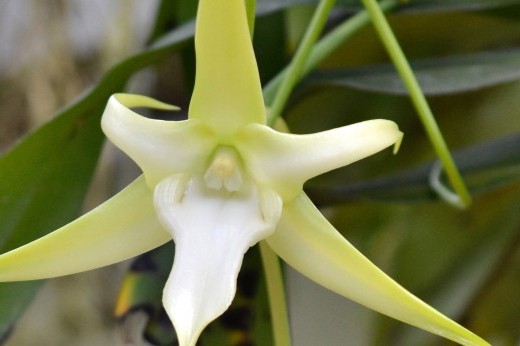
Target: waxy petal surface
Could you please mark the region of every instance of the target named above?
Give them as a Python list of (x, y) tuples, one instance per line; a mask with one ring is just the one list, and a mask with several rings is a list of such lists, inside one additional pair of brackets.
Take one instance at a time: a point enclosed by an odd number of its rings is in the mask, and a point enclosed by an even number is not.
[(376, 153), (394, 144), (398, 146), (402, 138), (402, 134), (394, 122), (387, 120), (371, 120), (313, 134), (300, 135), (277, 132), (265, 126), (251, 125), (240, 132), (240, 136), (237, 141), (237, 148), (243, 156), (247, 166), (256, 179), (270, 185), (277, 191), (282, 193), (285, 200), (291, 199), (302, 191), (303, 183), (311, 178), (329, 171), (349, 164)]
[(467, 346), (480, 346), (489, 345), (487, 342), (437, 311), (407, 291), (380, 270), (346, 240), (323, 216), (303, 192), (290, 204), (286, 205), (275, 233), (266, 240), (276, 253), (289, 264), (306, 276), (329, 289), (376, 311)]
[(261, 191), (254, 185), (245, 183), (239, 191), (232, 192), (207, 188), (202, 179), (177, 175), (164, 180), (155, 188), (154, 199), (158, 214), (165, 227), (170, 230), (175, 241), (176, 250), (173, 268), (164, 290), (163, 303), (176, 329), (180, 345), (185, 346), (194, 345), (203, 328), (227, 309), (231, 303), (236, 290), (236, 281), (243, 257), (248, 248), (272, 233), (281, 214), (282, 200), (275, 194), (268, 191)]
[(0, 281), (16, 281), (40, 279), (72, 274), (116, 263), (152, 249), (172, 239), (158, 221), (153, 207), (152, 194), (141, 176), (117, 195), (93, 210), (63, 227), (39, 239), (0, 256)]
[(265, 110), (259, 76), (249, 31), (244, 0), (200, 0), (197, 15), (195, 42), (196, 58), (196, 74), (195, 85), (189, 109), (189, 117), (199, 119), (214, 128), (225, 141), (226, 136), (235, 132), (237, 128), (250, 123), (265, 123)]
[(144, 96), (127, 94), (115, 94), (109, 100), (102, 118), (102, 128), (109, 139), (135, 161), (142, 170), (150, 187), (154, 186), (161, 180), (171, 174), (204, 169), (205, 164), (215, 145), (215, 137), (210, 129), (196, 120), (178, 121), (165, 121), (146, 118), (132, 111), (127, 107), (146, 107), (160, 109), (175, 109), (177, 108)]

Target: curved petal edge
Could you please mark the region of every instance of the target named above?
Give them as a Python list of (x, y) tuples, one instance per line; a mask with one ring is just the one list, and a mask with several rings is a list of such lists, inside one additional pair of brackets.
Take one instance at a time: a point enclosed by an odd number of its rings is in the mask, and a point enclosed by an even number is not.
[(128, 107), (146, 107), (167, 110), (174, 110), (178, 108), (145, 96), (129, 94), (114, 94), (109, 100), (102, 117), (102, 128), (107, 137), (119, 148), (134, 160), (142, 170), (149, 186), (152, 187), (169, 174), (203, 169), (208, 157), (200, 153), (211, 153), (217, 142), (212, 131), (206, 126), (194, 119), (182, 121), (166, 121), (147, 118), (133, 111)]

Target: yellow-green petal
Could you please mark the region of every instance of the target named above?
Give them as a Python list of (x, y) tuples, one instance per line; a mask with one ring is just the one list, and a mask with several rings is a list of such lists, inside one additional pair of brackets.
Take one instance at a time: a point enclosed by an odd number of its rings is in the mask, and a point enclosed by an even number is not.
[(103, 204), (81, 217), (59, 229), (22, 247), (13, 250), (0, 256), (0, 281), (16, 281), (40, 279), (66, 275), (101, 267), (118, 262), (150, 250), (168, 241), (171, 237), (158, 222), (153, 205), (152, 194), (142, 176), (118, 194)]
[(234, 132), (237, 128), (249, 123), (265, 123), (265, 111), (259, 76), (249, 31), (244, 0), (200, 0), (198, 9), (195, 38), (196, 62), (196, 76), (194, 89), (189, 110), (189, 117), (199, 119), (213, 128), (224, 137)]
[(266, 240), (276, 253), (289, 264), (302, 273), (316, 282), (333, 291), (381, 313), (467, 346), (484, 346), (489, 344), (484, 340), (448, 318), (407, 291), (379, 269), (348, 242), (321, 214), (303, 192), (292, 202), (284, 207), (283, 213), (276, 232)]
[(312, 134), (300, 135), (277, 132), (265, 126), (251, 125), (241, 131), (236, 145), (252, 175), (258, 180), (272, 187), (287, 200), (295, 197), (302, 189), (304, 182), (311, 178), (337, 168), (347, 165), (378, 152), (392, 145), (398, 147), (403, 135), (394, 122), (387, 120), (371, 120)]
[(138, 95), (122, 94), (114, 94), (109, 100), (102, 118), (102, 128), (109, 139), (136, 162), (144, 173), (148, 185), (152, 187), (165, 177), (175, 173), (192, 172), (203, 170), (216, 143), (216, 138), (210, 129), (196, 120), (178, 121), (166, 121), (150, 119), (142, 116), (129, 109), (128, 107), (147, 107), (159, 109), (176, 109), (176, 107), (168, 105), (148, 97)]

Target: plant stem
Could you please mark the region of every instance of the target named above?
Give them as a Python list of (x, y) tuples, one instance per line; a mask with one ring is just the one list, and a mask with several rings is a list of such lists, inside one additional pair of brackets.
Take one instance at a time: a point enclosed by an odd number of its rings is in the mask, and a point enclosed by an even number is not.
[(290, 330), (288, 319), (287, 309), (285, 297), (285, 292), (280, 262), (278, 257), (264, 240), (259, 243), (259, 244), (262, 261), (267, 285), (267, 289), (271, 314), (271, 319), (275, 346), (287, 346), (291, 345)]
[[(329, 56), (346, 41), (351, 38), (370, 23), (370, 17), (366, 11), (361, 11), (347, 20), (343, 23), (335, 28), (316, 43), (312, 49), (304, 65), (303, 69), (296, 78), (296, 82), (300, 80), (308, 73), (318, 66), (323, 60)], [(271, 105), (273, 102), (282, 83), (290, 72), (295, 73), (286, 67), (265, 86), (263, 93), (266, 104)], [(380, 5), (383, 11), (389, 11), (397, 6), (399, 0), (384, 0)], [(279, 114), (275, 116), (273, 112), (269, 113), (268, 123), (271, 127), (275, 122)]]
[(446, 193), (447, 189), (434, 189), (442, 199), (455, 206), (465, 208), (471, 204), (471, 197), (456, 165), (423, 93), (407, 60), (397, 40), (384, 15), (375, 0), (361, 0), (371, 17), (373, 24), (391, 59), (394, 65), (401, 77), (407, 89), (413, 104), (438, 157), (442, 163), (447, 176), (451, 184), (457, 195)]
[(276, 119), (282, 112), (285, 105), (294, 87), (301, 77), (308, 59), (313, 47), (318, 39), (327, 20), (328, 16), (334, 5), (335, 0), (321, 0), (315, 12), (300, 44), (290, 64), (273, 101), (269, 113), (269, 125), (272, 125)]

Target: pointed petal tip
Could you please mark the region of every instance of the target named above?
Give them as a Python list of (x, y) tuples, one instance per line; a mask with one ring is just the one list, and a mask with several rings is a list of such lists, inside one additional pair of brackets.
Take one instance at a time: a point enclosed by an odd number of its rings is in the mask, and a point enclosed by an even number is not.
[(267, 241), (273, 250), (290, 265), (314, 281), (335, 292), (367, 307), (401, 321), (467, 346), (490, 346), (488, 342), (420, 300), (407, 291), (374, 265), (348, 242), (323, 216), (305, 195), (301, 194), (297, 199), (285, 206), (277, 230)]
[(119, 93), (111, 95), (109, 102), (114, 99), (123, 106), (131, 108), (132, 107), (145, 107), (162, 110), (180, 110), (180, 107), (159, 101), (150, 97), (134, 94)]
[(244, 158), (257, 180), (274, 189), (287, 201), (292, 200), (302, 189), (304, 182), (316, 176), (350, 164), (392, 146), (399, 147), (403, 135), (395, 122), (383, 119), (373, 119), (321, 132), (301, 135), (278, 132), (265, 126), (257, 124), (250, 124), (240, 132), (236, 145), (238, 150)]
[(394, 144), (393, 151), (394, 156), (396, 154), (397, 154), (401, 146), (404, 135), (404, 133), (400, 131), (399, 130), (400, 135), (397, 138)]
[[(203, 330), (211, 321), (203, 321), (195, 316), (193, 311), (190, 307), (190, 297), (189, 295), (185, 297), (176, 296), (174, 300), (171, 294), (169, 294), (169, 290), (165, 288), (163, 295), (163, 303), (167, 313), (174, 326), (178, 341), (180, 346), (195, 346), (199, 337)], [(184, 308), (182, 306), (184, 302)]]

